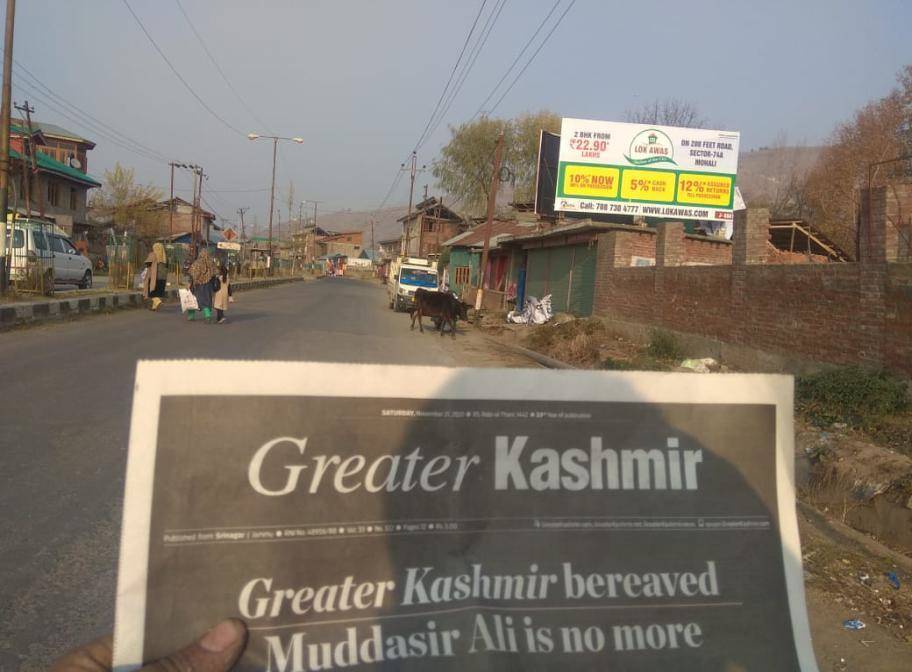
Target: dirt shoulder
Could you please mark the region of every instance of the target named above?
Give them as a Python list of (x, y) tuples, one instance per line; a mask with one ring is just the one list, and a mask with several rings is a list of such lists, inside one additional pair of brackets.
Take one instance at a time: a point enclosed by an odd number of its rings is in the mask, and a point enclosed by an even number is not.
[[(821, 670), (896, 672), (912, 669), (912, 498), (912, 458), (876, 436), (841, 424), (823, 429), (799, 417), (796, 421), (796, 466), (798, 485), (799, 526), (802, 542), (809, 616), (815, 649)], [(734, 371), (724, 362), (688, 359), (689, 353), (671, 339), (655, 336), (648, 342), (636, 341), (611, 330), (610, 325), (596, 318), (578, 319), (558, 314), (548, 325), (508, 325), (500, 314), (487, 314), (476, 327), (479, 334), (506, 347), (519, 346), (582, 369), (691, 371), (695, 368), (716, 372)], [(844, 628), (844, 622), (853, 618), (864, 622), (866, 628), (855, 631)], [(897, 589), (891, 584), (891, 577), (899, 581)]]

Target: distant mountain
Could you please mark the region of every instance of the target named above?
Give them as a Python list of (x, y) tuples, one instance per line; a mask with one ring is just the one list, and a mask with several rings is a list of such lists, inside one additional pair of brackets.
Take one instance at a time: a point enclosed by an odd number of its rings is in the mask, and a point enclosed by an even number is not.
[(774, 199), (775, 192), (783, 185), (787, 184), (793, 176), (802, 178), (808, 174), (820, 157), (824, 148), (819, 146), (785, 146), (787, 147), (763, 148), (741, 153), (739, 159), (737, 183), (748, 206), (753, 201), (769, 202)]
[(407, 214), (408, 206), (396, 206), (383, 209), (376, 212), (347, 210), (331, 212), (324, 214), (317, 213), (318, 226), (323, 229), (336, 232), (360, 231), (365, 234), (363, 240), (366, 245), (370, 244), (371, 219), (374, 221), (374, 240), (376, 245), (380, 241), (398, 237), (402, 232), (402, 224), (395, 221)]

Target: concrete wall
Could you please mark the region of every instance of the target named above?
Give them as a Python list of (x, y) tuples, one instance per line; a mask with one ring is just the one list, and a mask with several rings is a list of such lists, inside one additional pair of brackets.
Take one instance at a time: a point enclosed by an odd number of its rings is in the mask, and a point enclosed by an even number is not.
[[(862, 217), (860, 263), (786, 265), (768, 264), (768, 212), (763, 209), (737, 212), (730, 265), (686, 266), (690, 257), (677, 223), (662, 224), (656, 236), (655, 268), (624, 268), (625, 248), (619, 237), (627, 232), (600, 233), (596, 283), (595, 314), (625, 322), (659, 327), (798, 358), (820, 362), (882, 366), (912, 375), (912, 270), (903, 236), (912, 207), (912, 184), (872, 190), (871, 218)], [(633, 239), (627, 247), (639, 245), (640, 239)]]

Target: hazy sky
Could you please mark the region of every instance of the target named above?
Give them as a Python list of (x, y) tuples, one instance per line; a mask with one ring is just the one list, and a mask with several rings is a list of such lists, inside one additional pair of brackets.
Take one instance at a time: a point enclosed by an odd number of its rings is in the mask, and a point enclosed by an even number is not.
[[(295, 183), (297, 199), (319, 199), (321, 211), (374, 208), (383, 200), (399, 166), (418, 140), (458, 56), (482, 0), (180, 0), (204, 41), (253, 115), (237, 100), (204, 52), (174, 0), (128, 0), (164, 53), (204, 102), (239, 133), (218, 122), (192, 97), (153, 48), (121, 0), (19, 0), (16, 18), (15, 61), (67, 102), (165, 158), (155, 159), (120, 148), (58, 99), (53, 99), (20, 69), (14, 69), (14, 100), (26, 99), (38, 109), (34, 117), (73, 129), (99, 143), (88, 159), (90, 172), (99, 177), (117, 161), (134, 167), (140, 180), (168, 189), (168, 158), (201, 164), (211, 176), (203, 191), (208, 204), (227, 220), (236, 220), (236, 207), (249, 205), (262, 226), (266, 217), (271, 164), (271, 143), (244, 138), (251, 130), (305, 138), (304, 145), (280, 144), (277, 202), (284, 204), (289, 179)], [(546, 108), (565, 116), (622, 121), (625, 110), (656, 98), (674, 97), (689, 100), (718, 128), (742, 131), (742, 149), (770, 144), (781, 131), (793, 142), (818, 143), (865, 102), (888, 93), (902, 64), (912, 63), (912, 2), (901, 0), (636, 1), (578, 0), (540, 53), (494, 113), (505, 116)], [(443, 121), (419, 152), (419, 163), (430, 163), (449, 136), (448, 126), (471, 118), (551, 8), (554, 0), (506, 0), (487, 41)], [(407, 180), (401, 181), (390, 203), (407, 201)], [(179, 195), (189, 196), (189, 176), (179, 177)], [(540, 40), (571, 0), (562, 0)], [(480, 25), (498, 0), (488, 0)], [(432, 183), (434, 178), (425, 173), (417, 184)]]

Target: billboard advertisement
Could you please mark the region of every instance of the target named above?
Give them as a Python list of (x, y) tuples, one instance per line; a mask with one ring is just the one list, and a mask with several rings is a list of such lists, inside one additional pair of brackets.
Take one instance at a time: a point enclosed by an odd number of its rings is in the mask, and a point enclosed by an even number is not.
[(556, 211), (696, 220), (731, 220), (733, 215), (739, 144), (739, 132), (565, 118), (562, 122), (555, 204)]

